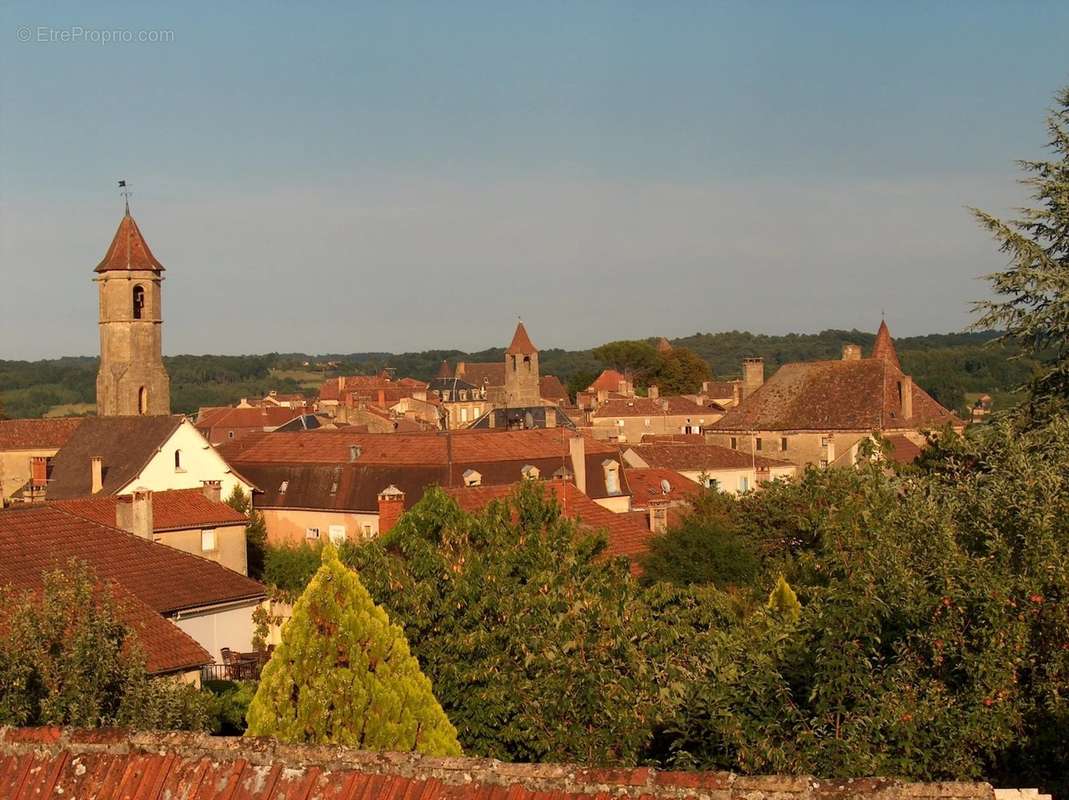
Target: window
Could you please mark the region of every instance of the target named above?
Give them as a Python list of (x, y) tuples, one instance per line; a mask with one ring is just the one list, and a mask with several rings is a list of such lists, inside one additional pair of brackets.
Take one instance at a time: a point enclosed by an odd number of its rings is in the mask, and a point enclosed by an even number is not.
[(618, 419), (616, 423), (618, 427), (624, 427), (625, 423), (626, 422), (622, 419)]
[(460, 390), (460, 397), (461, 401), (467, 401), (468, 397), (468, 393), (467, 390)]
[(707, 488), (714, 490), (719, 490), (720, 486), (718, 479), (714, 478), (707, 478)]
[(531, 370), (532, 362), (530, 356), (525, 355), (523, 360), (526, 367), (529, 372)]
[(306, 539), (311, 540), (318, 540), (320, 537), (320, 531), (318, 527), (307, 527), (306, 530)]
[(216, 533), (215, 529), (205, 529), (201, 531), (201, 548), (202, 552), (213, 552), (217, 549)]
[(461, 422), (468, 422), (468, 410), (465, 406), (460, 409), (460, 418)]
[(608, 459), (602, 463), (604, 471), (606, 490), (608, 494), (613, 495), (620, 494), (619, 463)]
[(234, 437), (234, 432), (232, 431), (228, 431), (227, 436), (228, 439), (233, 439)]
[(138, 413), (141, 415), (148, 415), (148, 392), (146, 387), (142, 386), (138, 392)]
[(370, 539), (373, 535), (373, 530), (371, 524), (365, 524), (363, 527), (363, 534), (365, 539)]
[(830, 436), (821, 436), (821, 447), (825, 448), (829, 446), (830, 440)]
[(143, 286), (139, 285), (134, 285), (132, 292), (132, 313), (133, 319), (138, 320), (142, 319), (145, 305), (145, 292)]
[(828, 467), (828, 460), (826, 459), (821, 459), (819, 463), (821, 469), (822, 468), (823, 469)]
[(731, 449), (736, 450), (738, 449), (738, 442), (737, 437), (732, 436), (734, 437), (730, 437), (730, 445)]
[(788, 447), (788, 441), (787, 437), (781, 437), (780, 442), (780, 448), (783, 452), (787, 451)]
[(182, 465), (182, 452), (180, 449), (176, 449), (174, 453), (174, 468), (175, 472), (185, 472), (185, 471)]
[(761, 437), (757, 437), (755, 440), (755, 448), (758, 452), (763, 450), (763, 441)]
[(475, 407), (474, 405), (473, 411), (474, 417), (478, 418), (481, 414), (481, 406), (476, 405)]
[(743, 494), (749, 490), (749, 480), (748, 476), (740, 476), (738, 480), (738, 491)]
[(344, 525), (330, 525), (329, 528), (328, 534), (330, 542), (335, 545), (343, 543), (347, 540), (347, 533)]

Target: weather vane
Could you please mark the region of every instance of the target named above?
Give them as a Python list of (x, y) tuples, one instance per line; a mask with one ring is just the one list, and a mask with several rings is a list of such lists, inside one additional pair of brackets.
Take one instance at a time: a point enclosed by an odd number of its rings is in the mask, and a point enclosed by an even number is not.
[(120, 189), (120, 194), (124, 197), (125, 213), (128, 217), (130, 213), (129, 206), (129, 198), (131, 193), (127, 187), (127, 182), (124, 178), (118, 181), (118, 185)]

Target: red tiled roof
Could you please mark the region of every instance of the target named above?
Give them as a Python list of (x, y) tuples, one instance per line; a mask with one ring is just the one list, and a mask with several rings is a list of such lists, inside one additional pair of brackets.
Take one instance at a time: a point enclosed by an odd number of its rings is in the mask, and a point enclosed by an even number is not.
[(68, 418), (22, 419), (0, 420), (0, 451), (59, 449), (65, 444), (71, 435), (86, 418), (69, 417)]
[[(608, 543), (605, 554), (611, 557), (624, 556), (632, 561), (632, 574), (638, 574), (637, 558), (646, 552), (651, 532), (628, 514), (617, 514), (599, 505), (570, 482), (559, 480), (550, 480), (542, 483), (548, 494), (552, 495), (559, 505), (564, 516), (575, 519), (589, 528), (606, 530)], [(509, 496), (517, 487), (514, 483), (505, 485), (450, 488), (446, 490), (466, 512), (480, 511), (493, 501), (499, 501)]]
[(463, 362), (463, 371), (458, 373), (458, 377), (477, 387), (499, 387), (505, 385), (505, 363), (501, 362)]
[(656, 348), (658, 352), (663, 353), (671, 352), (673, 348), (670, 342), (666, 338), (662, 336), (658, 340), (656, 344)]
[(642, 461), (652, 467), (691, 471), (706, 469), (751, 469), (756, 463), (756, 467), (792, 467), (790, 463), (751, 454), (712, 444), (704, 444), (670, 443), (672, 444), (637, 445), (630, 448)]
[(106, 254), (94, 271), (100, 273), (115, 270), (149, 270), (161, 273), (165, 268), (152, 254), (134, 219), (127, 213), (121, 220), (112, 242)]
[(182, 732), (132, 732), (114, 729), (81, 730), (55, 728), (0, 728), (0, 795), (7, 800), (38, 800), (45, 797), (93, 798), (97, 800), (206, 800), (225, 797), (237, 800), (481, 800), (603, 800), (624, 797), (634, 800), (677, 800), (684, 797), (715, 797), (721, 800), (767, 797), (815, 800), (830, 795), (856, 798), (923, 797), (932, 800), (995, 800), (991, 784), (958, 782), (912, 784), (890, 779), (860, 779), (846, 784), (803, 776), (746, 776), (723, 772), (670, 772), (649, 768), (596, 768), (582, 765), (505, 763), (489, 759), (428, 757), (413, 753), (381, 754), (335, 745), (297, 746), (266, 739), (229, 738)]
[(114, 582), (117, 610), (126, 624), (137, 636), (138, 643), (145, 656), (147, 671), (151, 674), (163, 674), (191, 670), (212, 662), (212, 656), (187, 633), (152, 609), (130, 592)]
[(707, 429), (718, 432), (795, 430), (810, 431), (862, 431), (931, 428), (939, 428), (946, 424), (961, 425), (960, 421), (914, 382), (912, 390), (912, 417), (903, 420), (899, 407), (898, 384), (904, 377), (891, 359), (870, 358), (851, 361), (838, 360), (785, 364), (758, 389)]
[[(219, 526), (238, 525), (247, 523), (246, 517), (225, 503), (210, 500), (201, 489), (184, 489), (156, 492), (152, 493), (153, 526), (155, 531), (185, 530)], [(54, 501), (52, 505), (77, 516), (112, 527), (116, 526), (116, 509), (121, 497), (115, 495), (97, 496)]]
[(517, 325), (512, 341), (506, 350), (506, 354), (521, 354), (530, 355), (539, 352), (533, 344), (521, 320)]
[(643, 434), (641, 438), (641, 444), (676, 443), (705, 444), (706, 442), (705, 435), (700, 433), (696, 434), (690, 434), (674, 433), (672, 434)]
[[(650, 499), (663, 499), (676, 502), (692, 500), (695, 496), (701, 493), (701, 488), (698, 484), (682, 475), (677, 471), (661, 467), (649, 468), (625, 468), (625, 473), (632, 492), (632, 503), (637, 506), (645, 506)], [(662, 481), (667, 481), (669, 488), (667, 494), (663, 489)]]
[(618, 393), (621, 381), (631, 381), (627, 376), (613, 369), (607, 369), (602, 372), (588, 388), (587, 391), (594, 392), (601, 390)]
[(449, 365), (448, 360), (443, 360), (438, 370), (435, 375), (435, 379), (450, 379), (454, 377), (454, 370)]
[(728, 399), (734, 397), (734, 387), (736, 383), (732, 381), (709, 381), (704, 384), (703, 392), (708, 398), (717, 399)]
[(875, 341), (872, 356), (875, 359), (881, 359), (891, 364), (897, 369), (901, 369), (897, 353), (885, 321), (881, 321)]
[[(444, 464), (450, 459), (456, 463), (506, 461), (534, 458), (560, 457), (568, 452), (569, 431), (563, 428), (515, 431), (493, 430), (473, 430), (453, 431), (448, 436), (442, 433), (357, 433), (346, 429), (305, 432), (280, 432), (250, 435), (245, 441), (219, 450), (229, 460), (242, 463), (309, 463), (344, 464), (349, 462), (351, 445), (360, 446), (359, 464), (431, 465)], [(612, 445), (586, 437), (585, 448), (588, 453), (617, 453)]]
[(568, 397), (567, 391), (559, 379), (553, 375), (544, 375), (540, 377), (540, 397), (544, 400), (555, 402), (562, 402), (567, 401)]
[(892, 456), (893, 460), (899, 463), (906, 464), (912, 463), (921, 453), (923, 448), (905, 436), (901, 435), (894, 435), (887, 438), (892, 446)]
[(62, 566), (73, 557), (87, 562), (102, 579), (116, 581), (155, 611), (165, 614), (191, 608), (262, 597), (265, 588), (256, 581), (213, 562), (74, 515), (52, 504), (0, 511), (0, 583), (31, 589), (36, 586), (42, 573)]
[(654, 417), (665, 415), (679, 416), (692, 415), (698, 417), (710, 410), (683, 396), (667, 396), (662, 398), (654, 399), (641, 397), (625, 398), (610, 398), (592, 413), (592, 417), (597, 418)]
[(271, 405), (264, 405), (259, 407), (241, 408), (229, 407), (210, 410), (198, 415), (195, 427), (206, 435), (214, 428), (244, 429), (249, 428), (259, 429), (280, 427), (306, 411), (303, 407), (295, 408)]

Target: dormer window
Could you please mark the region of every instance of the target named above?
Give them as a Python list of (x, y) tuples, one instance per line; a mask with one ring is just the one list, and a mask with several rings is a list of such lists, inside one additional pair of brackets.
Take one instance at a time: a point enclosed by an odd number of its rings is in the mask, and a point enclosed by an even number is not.
[(614, 460), (608, 459), (602, 462), (602, 466), (604, 471), (606, 490), (609, 495), (619, 495), (621, 490), (619, 470), (620, 464)]
[(279, 492), (281, 494), (285, 494), (288, 488), (288, 484), (289, 484), (288, 480), (285, 480), (280, 483)]
[(469, 487), (480, 486), (482, 478), (481, 473), (473, 469), (468, 469), (462, 475), (465, 486)]
[(537, 480), (540, 476), (540, 471), (538, 467), (527, 464), (521, 470), (521, 475), (526, 480)]

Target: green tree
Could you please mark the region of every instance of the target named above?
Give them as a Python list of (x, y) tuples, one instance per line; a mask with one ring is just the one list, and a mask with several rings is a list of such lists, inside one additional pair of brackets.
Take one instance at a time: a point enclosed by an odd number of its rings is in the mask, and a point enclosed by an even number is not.
[(691, 394), (700, 391), (702, 383), (712, 377), (708, 363), (694, 352), (682, 347), (674, 347), (670, 352), (658, 353), (659, 363), (655, 371), (648, 377), (649, 383), (657, 385), (663, 395)]
[(248, 517), (249, 521), (245, 528), (247, 568), (248, 573), (252, 578), (260, 579), (264, 576), (267, 545), (267, 536), (266, 523), (262, 513), (253, 508), (251, 498), (245, 494), (240, 485), (235, 485), (230, 495), (224, 501), (232, 508)]
[(204, 729), (208, 724), (209, 700), (191, 686), (164, 678), (150, 679), (135, 635), (123, 620), (120, 607), (124, 594), (113, 585), (101, 583), (84, 563), (71, 560), (64, 569), (45, 574), (41, 592), (20, 594), (10, 588), (0, 591), (0, 677), (0, 726), (62, 725), (89, 727), (118, 725), (142, 729)]
[(260, 684), (249, 707), (247, 735), (272, 736), (287, 742), (344, 744), (370, 750), (413, 751), (440, 756), (461, 754), (455, 731), (434, 695), (399, 626), (392, 624), (386, 612), (373, 601), (355, 573), (341, 563), (333, 546), (324, 546), (321, 567), (295, 604), (292, 617), (283, 629), (282, 639), (262, 673)]
[(648, 342), (640, 340), (622, 340), (608, 343), (595, 348), (592, 352), (595, 358), (605, 365), (622, 373), (630, 375), (637, 384), (644, 385), (650, 376), (656, 373), (661, 367), (661, 356), (653, 345)]
[(1039, 404), (1052, 399), (1069, 400), (1069, 86), (1056, 95), (1056, 104), (1047, 119), (1049, 146), (1054, 156), (1049, 160), (1028, 160), (1017, 162), (1028, 175), (1021, 182), (1030, 188), (1037, 207), (1022, 209), (1018, 218), (1006, 222), (978, 209), (971, 209), (979, 222), (992, 233), (1001, 250), (1009, 256), (1011, 266), (1006, 270), (988, 276), (998, 299), (979, 302), (976, 307), (983, 313), (974, 327), (1005, 329), (1003, 338), (1039, 358), (1042, 368), (1031, 384), (1033, 397)]
[(796, 594), (782, 574), (777, 577), (776, 583), (768, 598), (767, 605), (768, 610), (785, 619), (792, 622), (797, 622), (801, 614), (801, 607)]

